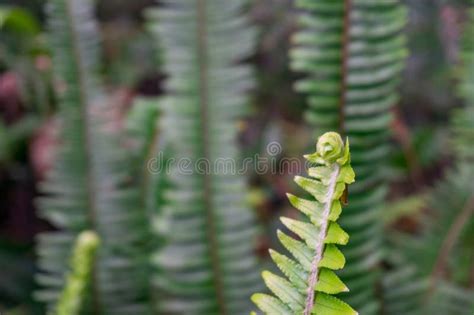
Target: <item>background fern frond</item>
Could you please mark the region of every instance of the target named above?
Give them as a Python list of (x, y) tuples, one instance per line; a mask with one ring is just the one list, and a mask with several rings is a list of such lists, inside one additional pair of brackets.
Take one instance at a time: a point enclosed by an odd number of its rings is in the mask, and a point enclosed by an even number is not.
[(134, 177), (136, 180), (135, 184), (141, 189), (142, 202), (144, 205), (149, 218), (154, 218), (161, 213), (161, 207), (162, 193), (164, 189), (166, 172), (164, 163), (167, 157), (164, 154), (165, 142), (158, 124), (160, 113), (158, 104), (160, 100), (155, 97), (151, 98), (139, 97), (135, 101), (126, 118), (126, 129), (128, 137), (128, 146), (131, 152), (134, 165), (135, 173)]
[(310, 222), (304, 222), (282, 217), (283, 224), (291, 231), (300, 237), (304, 242), (298, 241), (279, 231), (279, 239), (286, 249), (294, 256), (295, 260), (271, 250), (270, 253), (273, 260), (286, 277), (286, 279), (267, 271), (262, 274), (268, 288), (275, 294), (276, 298), (265, 294), (254, 294), (252, 300), (266, 314), (332, 314), (337, 315), (348, 314), (359, 314), (347, 304), (332, 296), (349, 290), (333, 271), (344, 267), (345, 258), (335, 245), (346, 245), (349, 237), (345, 231), (336, 223), (341, 213), (341, 198), (348, 185), (354, 181), (355, 176), (350, 164), (350, 155), (348, 141), (345, 146), (339, 134), (330, 131), (319, 138), (316, 153), (304, 157), (311, 163), (319, 165), (308, 169), (311, 179), (295, 176), (295, 182), (313, 196), (311, 201), (288, 194), (291, 204), (308, 217)]
[[(170, 187), (164, 193), (166, 206), (162, 209), (169, 220), (168, 245), (154, 256), (154, 263), (162, 272), (156, 281), (163, 297), (158, 304), (161, 312), (168, 314), (243, 314), (250, 308), (249, 297), (259, 284), (254, 251), (254, 239), (256, 232), (254, 217), (246, 205), (246, 179), (236, 172), (240, 164), (240, 153), (235, 143), (237, 134), (236, 119), (244, 113), (247, 99), (245, 91), (252, 87), (254, 79), (250, 67), (236, 64), (252, 52), (254, 41), (254, 30), (248, 26), (246, 18), (240, 14), (245, 1), (241, 0), (226, 1), (216, 0), (169, 0), (160, 2), (162, 6), (149, 13), (151, 29), (159, 37), (165, 72), (170, 76), (164, 87), (168, 93), (163, 102), (162, 130), (176, 161), (189, 161), (188, 165), (173, 163), (169, 177)], [(214, 169), (221, 159), (233, 161), (236, 169)]]
[(474, 149), (471, 144), (474, 139), (474, 56), (474, 8), (471, 8), (468, 12), (468, 19), (463, 29), (463, 37), (461, 43), (460, 58), (461, 56), (461, 64), (459, 68), (459, 80), (460, 78), (459, 92), (460, 96), (465, 100), (465, 106), (455, 111), (452, 122), (454, 143), (457, 155), (462, 159), (474, 161)]
[[(470, 9), (470, 18), (465, 27), (464, 41), (461, 55), (462, 59), (461, 78), (461, 95), (465, 98), (466, 104), (463, 108), (455, 111), (451, 124), (454, 149), (454, 166), (445, 177), (430, 193), (427, 204), (429, 209), (434, 209), (433, 213), (423, 216), (421, 235), (400, 235), (396, 238), (397, 244), (391, 258), (395, 268), (384, 281), (386, 303), (385, 304), (386, 314), (441, 314), (466, 315), (474, 313), (474, 290), (468, 287), (468, 280), (472, 270), (472, 246), (465, 247), (464, 240), (471, 239), (474, 229), (474, 190), (473, 186), (474, 176), (472, 141), (474, 134), (474, 98), (471, 92), (474, 85), (473, 69), (474, 65), (474, 44), (472, 34), (474, 23), (474, 9)], [(462, 264), (466, 259), (471, 262), (467, 264)]]
[(343, 297), (362, 314), (376, 314), (379, 308), (375, 293), (375, 284), (380, 275), (377, 267), (383, 254), (382, 243), (383, 237), (380, 213), (387, 190), (386, 163), (390, 147), (390, 125), (392, 118), (391, 109), (398, 101), (397, 89), (406, 54), (405, 39), (401, 31), (405, 24), (406, 10), (398, 0), (369, 1), (365, 0), (324, 0), (320, 1), (298, 0), (297, 7), (303, 10), (300, 17), (301, 30), (292, 38), (295, 46), (291, 53), (292, 69), (306, 73), (306, 77), (296, 84), (296, 89), (307, 94), (308, 109), (305, 117), (317, 133), (335, 129), (351, 139), (352, 153), (352, 164), (359, 178), (351, 190), (351, 202), (340, 223), (352, 237), (351, 243), (343, 250), (347, 259), (347, 266), (340, 274), (352, 291)]
[(59, 91), (58, 95), (60, 106), (59, 117), (61, 121), (61, 147), (53, 168), (46, 182), (40, 186), (44, 196), (39, 201), (42, 216), (60, 230), (40, 235), (38, 252), (40, 273), (36, 276), (41, 288), (36, 295), (39, 300), (47, 302), (50, 309), (55, 304), (65, 283), (65, 275), (68, 268), (69, 254), (76, 236), (80, 231), (91, 230), (97, 233), (101, 239), (101, 246), (92, 276), (90, 309), (84, 311), (96, 314), (148, 314), (146, 299), (148, 293), (147, 270), (148, 223), (140, 201), (138, 191), (130, 186), (133, 167), (126, 151), (121, 147), (118, 135), (108, 130), (103, 112), (105, 106), (98, 74), (99, 62), (99, 47), (98, 30), (94, 21), (92, 1), (74, 0), (50, 0), (48, 8), (49, 32), (54, 58), (54, 71)]
[(471, 165), (461, 164), (452, 170), (448, 175), (430, 194), (427, 206), (435, 212), (429, 215), (425, 214), (422, 218), (423, 226), (419, 236), (400, 234), (395, 239), (396, 245), (389, 260), (394, 268), (384, 279), (385, 304), (384, 309), (386, 314), (449, 314), (458, 315), (471, 314), (474, 310), (474, 292), (464, 286), (463, 281), (456, 281), (456, 274), (462, 274), (461, 279), (466, 280), (470, 271), (471, 266), (469, 264), (467, 272), (462, 272), (462, 257), (470, 254), (471, 249), (461, 247), (462, 240), (472, 234), (472, 220), (474, 213), (474, 202), (472, 184), (474, 177), (474, 170)]
[(131, 153), (133, 154), (137, 169), (137, 173), (141, 172), (144, 165), (149, 157), (155, 154), (153, 147), (159, 134), (157, 131), (157, 123), (159, 115), (158, 102), (158, 98), (152, 98), (138, 97), (134, 100), (133, 105), (127, 114), (125, 122), (125, 128), (127, 132), (130, 143), (127, 144), (130, 148)]

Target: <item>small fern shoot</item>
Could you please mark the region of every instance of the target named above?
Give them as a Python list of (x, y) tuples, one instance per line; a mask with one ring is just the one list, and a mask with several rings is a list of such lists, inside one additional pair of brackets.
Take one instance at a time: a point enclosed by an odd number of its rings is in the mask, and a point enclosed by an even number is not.
[(83, 231), (77, 238), (71, 259), (71, 270), (67, 278), (65, 286), (62, 292), (55, 310), (52, 314), (55, 315), (78, 315), (81, 311), (81, 306), (84, 302), (87, 290), (91, 283), (91, 279), (95, 257), (99, 243), (99, 238), (97, 234), (91, 231)]
[(344, 245), (348, 243), (349, 235), (336, 223), (341, 213), (341, 200), (346, 190), (346, 185), (353, 183), (355, 179), (355, 175), (350, 163), (349, 142), (344, 143), (339, 134), (334, 132), (328, 132), (319, 138), (316, 152), (305, 157), (309, 163), (318, 165), (309, 168), (308, 173), (312, 179), (296, 176), (295, 182), (313, 196), (312, 200), (307, 200), (288, 194), (290, 203), (308, 217), (310, 222), (303, 222), (287, 218), (282, 218), (283, 224), (291, 231), (300, 237), (304, 242), (296, 240), (278, 230), (278, 238), (285, 248), (294, 256), (295, 260), (270, 249), (270, 256), (287, 279), (266, 271), (261, 274), (266, 284), (276, 297), (259, 293), (253, 295), (251, 300), (266, 314), (287, 314), (348, 315), (359, 314), (348, 305), (332, 295), (347, 291), (347, 287), (333, 271), (343, 268), (345, 263), (345, 258), (336, 245)]

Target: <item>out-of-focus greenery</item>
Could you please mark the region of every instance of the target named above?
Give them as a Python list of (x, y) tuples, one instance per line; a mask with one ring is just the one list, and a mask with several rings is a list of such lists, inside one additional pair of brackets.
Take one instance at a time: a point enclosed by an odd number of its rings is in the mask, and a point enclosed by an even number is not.
[[(382, 280), (389, 295), (376, 292), (377, 297), (385, 295), (384, 309), (387, 314), (409, 314), (409, 310), (419, 309), (420, 297), (426, 296), (427, 272), (441, 240), (432, 236), (444, 237), (464, 205), (461, 199), (470, 194), (470, 161), (460, 168), (454, 149), (460, 145), (459, 140), (452, 146), (451, 127), (469, 133), (470, 122), (462, 119), (472, 117), (472, 111), (463, 111), (470, 89), (465, 75), (474, 63), (459, 68), (462, 32), (469, 29), (466, 25), (468, 0), (407, 0), (408, 22), (405, 32), (410, 53), (401, 83), (399, 104), (393, 110), (394, 123), (384, 125), (389, 136), (383, 142), (391, 148), (381, 161), (388, 166), (383, 175), (388, 187), (388, 201), (375, 218), (386, 225), (382, 231), (389, 240), (389, 254), (376, 266), (390, 274)], [(44, 0), (2, 0), (0, 4), (0, 180), (2, 189), (0, 203), (0, 266), (7, 266), (6, 270), (0, 270), (0, 313), (8, 309), (8, 314), (42, 314), (31, 298), (34, 287), (33, 275), (35, 270), (32, 235), (52, 227), (33, 217), (36, 210), (31, 201), (36, 185), (50, 170), (62, 142), (57, 135), (61, 133), (57, 123), (59, 104), (54, 92), (65, 88), (52, 74), (53, 67), (58, 65), (50, 58), (53, 48), (47, 40)], [(159, 40), (150, 36), (143, 14), (149, 8), (157, 4), (151, 0), (129, 1), (102, 0), (97, 3), (99, 28), (96, 35), (101, 38), (103, 50), (99, 56), (99, 77), (108, 96), (107, 129), (127, 129), (133, 139), (119, 139), (125, 150), (134, 151), (129, 165), (133, 179), (127, 179), (127, 184), (149, 183), (139, 194), (151, 198), (142, 201), (149, 214), (163, 203), (163, 179), (142, 177), (140, 162), (162, 145), (158, 125), (152, 124), (161, 100), (155, 98), (164, 92), (163, 80), (167, 75)], [(308, 101), (292, 87), (303, 75), (290, 70), (289, 50), (295, 44), (289, 39), (301, 28), (296, 19), (302, 12), (295, 9), (296, 0), (260, 0), (247, 3), (246, 7), (254, 24), (259, 31), (255, 53), (244, 60), (255, 67), (256, 85), (250, 98), (245, 101), (249, 112), (235, 122), (242, 150), (248, 156), (265, 152), (268, 142), (278, 141), (284, 150), (276, 158), (294, 157), (310, 150), (314, 128), (308, 126), (303, 117)], [(449, 306), (461, 307), (473, 299), (470, 290), (474, 287), (472, 241), (474, 225), (470, 215), (453, 249), (440, 280), (440, 290), (432, 293), (429, 314), (441, 311), (451, 315), (459, 314)], [(281, 214), (294, 215), (285, 198), (285, 192), (295, 190), (290, 178), (295, 174), (283, 169), (281, 175), (251, 174), (251, 198), (261, 224), (268, 233), (260, 237), (258, 252), (264, 263), (268, 263), (266, 249), (276, 241), (274, 230), (282, 226), (276, 218)], [(153, 97), (151, 107), (133, 99), (141, 93)], [(154, 220), (155, 227), (160, 233), (169, 229), (165, 220)], [(400, 241), (417, 245), (420, 250), (414, 252), (400, 245)], [(453, 109), (459, 109), (456, 122), (449, 122)], [(464, 93), (460, 95), (456, 92), (460, 82), (464, 82)], [(467, 153), (472, 149), (470, 139), (464, 149)], [(418, 262), (410, 266), (402, 256)], [(374, 270), (370, 268), (365, 272), (373, 276)], [(409, 265), (408, 269), (399, 268), (400, 264)], [(358, 196), (357, 188), (351, 195)], [(368, 305), (360, 299), (357, 303)]]
[(49, 0), (48, 5), (48, 38), (53, 58), (53, 68), (58, 106), (57, 117), (59, 121), (59, 147), (53, 164), (39, 187), (42, 195), (37, 201), (40, 216), (59, 229), (38, 234), (37, 240), (38, 270), (36, 277), (39, 287), (35, 294), (37, 300), (47, 304), (49, 312), (53, 310), (65, 285), (70, 253), (77, 235), (86, 229), (96, 232), (101, 241), (92, 274), (90, 302), (83, 305), (84, 312), (95, 314), (115, 314), (123, 312), (139, 315), (150, 314), (151, 301), (149, 297), (149, 255), (151, 242), (148, 221), (138, 185), (133, 185), (132, 177), (136, 175), (129, 151), (122, 146), (123, 130), (115, 126), (114, 116), (106, 99), (100, 71), (101, 57), (100, 35), (95, 17), (93, 1), (73, 0)]
[[(254, 215), (247, 203), (247, 186), (245, 176), (237, 171), (241, 166), (241, 154), (236, 142), (239, 130), (238, 122), (248, 111), (248, 93), (255, 85), (252, 66), (240, 62), (253, 53), (256, 41), (256, 30), (249, 25), (247, 13), (242, 12), (246, 0), (220, 1), (199, 1), (165, 2), (162, 6), (148, 12), (150, 28), (162, 50), (162, 68), (168, 77), (165, 83), (165, 97), (159, 100), (162, 111), (160, 122), (163, 136), (169, 145), (170, 156), (179, 161), (189, 160), (190, 164), (185, 166), (174, 163), (167, 175), (169, 183), (162, 193), (164, 197), (164, 205), (154, 211), (167, 215), (166, 244), (153, 255), (153, 264), (159, 272), (154, 282), (159, 293), (157, 300), (157, 312), (165, 314), (244, 314), (250, 311), (250, 296), (260, 285), (255, 247), (257, 228)], [(216, 170), (221, 160), (233, 161), (236, 169)]]

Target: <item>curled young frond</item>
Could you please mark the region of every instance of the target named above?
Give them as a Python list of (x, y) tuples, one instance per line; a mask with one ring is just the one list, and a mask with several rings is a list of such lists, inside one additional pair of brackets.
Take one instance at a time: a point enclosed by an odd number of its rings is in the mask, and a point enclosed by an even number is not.
[(332, 132), (328, 132), (319, 138), (316, 152), (305, 157), (313, 166), (308, 169), (308, 175), (313, 178), (295, 177), (295, 182), (313, 196), (311, 200), (304, 199), (288, 194), (290, 203), (308, 217), (309, 223), (287, 218), (281, 218), (282, 222), (288, 229), (299, 237), (302, 241), (297, 240), (278, 230), (278, 237), (285, 248), (291, 253), (294, 259), (270, 249), (270, 255), (286, 278), (279, 276), (267, 271), (263, 272), (263, 278), (266, 284), (276, 297), (259, 293), (253, 295), (252, 300), (265, 314), (291, 314), (348, 315), (359, 314), (347, 304), (332, 295), (345, 292), (349, 290), (333, 270), (343, 269), (345, 262), (345, 258), (336, 245), (347, 245), (350, 236), (336, 223), (342, 211), (341, 200), (346, 190), (346, 186), (354, 182), (355, 175), (350, 163), (349, 142), (344, 143), (339, 134)]
[(96, 254), (100, 241), (98, 235), (91, 231), (84, 231), (77, 237), (71, 258), (71, 270), (67, 277), (65, 285), (57, 304), (56, 308), (52, 315), (80, 315), (81, 307), (84, 302), (88, 287), (90, 286), (93, 267)]
[(383, 233), (380, 216), (387, 189), (386, 164), (390, 150), (390, 126), (392, 119), (392, 108), (400, 98), (397, 89), (407, 53), (405, 36), (402, 30), (406, 22), (406, 9), (400, 0), (296, 0), (295, 4), (299, 10), (299, 30), (293, 37), (293, 48), (290, 55), (292, 69), (305, 75), (296, 84), (295, 89), (307, 95), (307, 110), (304, 116), (317, 134), (331, 130), (335, 130), (351, 139), (352, 151), (352, 163), (359, 179), (351, 189), (352, 202), (346, 209), (346, 216), (341, 219), (341, 224), (355, 239), (343, 250), (348, 258), (347, 267), (340, 273), (341, 277), (354, 290), (344, 296), (345, 301), (359, 309), (362, 314), (371, 315), (380, 314), (380, 308), (376, 295), (376, 283), (380, 273), (375, 272), (383, 255)]

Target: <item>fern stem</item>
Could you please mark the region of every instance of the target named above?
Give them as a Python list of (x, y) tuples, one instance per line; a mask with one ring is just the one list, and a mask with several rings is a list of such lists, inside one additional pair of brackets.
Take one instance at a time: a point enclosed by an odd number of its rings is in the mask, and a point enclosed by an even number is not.
[(343, 29), (342, 38), (341, 61), (341, 86), (339, 106), (339, 130), (342, 137), (346, 136), (345, 135), (345, 106), (347, 98), (347, 79), (348, 75), (349, 55), (350, 31), (351, 21), (350, 17), (352, 5), (352, 0), (344, 0), (344, 14)]
[[(208, 65), (207, 29), (206, 25), (207, 19), (207, 0), (197, 0), (197, 26), (199, 71), (199, 96), (201, 123), (202, 139), (203, 143), (202, 150), (202, 156), (206, 161), (210, 161), (209, 142), (209, 110), (208, 106), (209, 100), (208, 90), (209, 86), (207, 69)], [(227, 314), (226, 310), (223, 292), (223, 287), (221, 279), (221, 268), (218, 250), (219, 246), (216, 236), (218, 232), (215, 221), (213, 203), (211, 197), (211, 174), (203, 174), (204, 201), (206, 212), (208, 246), (210, 253), (213, 272), (213, 279), (219, 314), (223, 315)]]
[[(92, 230), (96, 230), (96, 219), (95, 214), (97, 210), (95, 202), (96, 201), (95, 192), (96, 191), (92, 159), (91, 144), (92, 140), (89, 132), (91, 124), (89, 120), (89, 102), (87, 94), (86, 96), (87, 87), (85, 82), (86, 75), (84, 72), (86, 68), (83, 64), (80, 48), (78, 47), (79, 41), (75, 27), (76, 24), (74, 11), (71, 6), (72, 0), (64, 0), (66, 3), (66, 8), (69, 22), (68, 24), (73, 52), (73, 56), (75, 61), (74, 65), (76, 68), (80, 105), (80, 112), (82, 116), (82, 129), (84, 140), (85, 167), (86, 171), (87, 206), (90, 226)], [(96, 281), (97, 277), (97, 260), (94, 260), (92, 268), (91, 277), (92, 303), (94, 311), (94, 314), (101, 314), (100, 308), (101, 309), (98, 297), (98, 290)]]
[(149, 170), (147, 162), (152, 160), (158, 152), (162, 144), (162, 138), (157, 124), (156, 123), (152, 138), (149, 144), (146, 149), (145, 158), (142, 162), (142, 167), (141, 174), (142, 176), (141, 185), (143, 188), (141, 190), (141, 196), (142, 204), (144, 205), (147, 216), (151, 217), (155, 215), (154, 210), (156, 208), (155, 195), (154, 190), (157, 184), (155, 178), (157, 177)]
[(463, 229), (469, 221), (469, 220), (474, 214), (474, 194), (471, 194), (467, 199), (465, 204), (462, 210), (459, 214), (454, 221), (447, 234), (440, 248), (440, 251), (435, 262), (432, 273), (431, 280), (432, 278), (430, 292), (434, 289), (437, 279), (442, 276), (446, 269), (447, 259), (449, 257), (450, 253), (456, 244)]
[(304, 315), (311, 315), (314, 306), (315, 288), (316, 284), (318, 283), (319, 271), (320, 270), (319, 265), (322, 259), (323, 254), (325, 246), (324, 240), (326, 237), (329, 220), (329, 217), (333, 198), (340, 169), (339, 165), (335, 163), (333, 173), (331, 174), (330, 181), (326, 198), (326, 202), (324, 205), (322, 223), (320, 230), (318, 239), (319, 241), (316, 248), (316, 253), (313, 259), (312, 263), (312, 267), (308, 283), (307, 294), (305, 304)]

